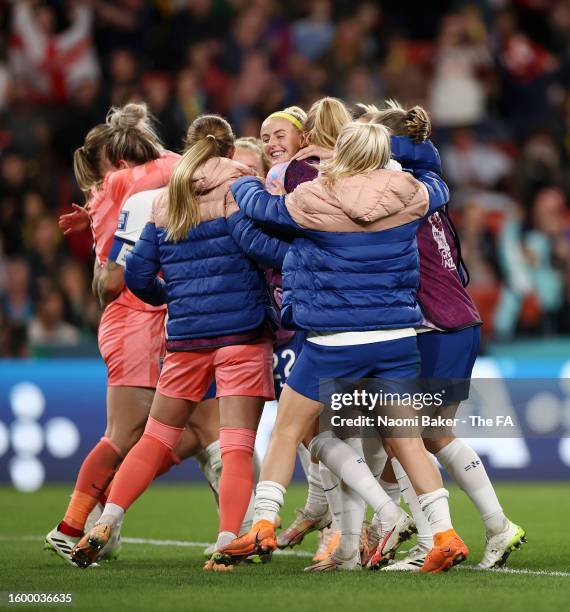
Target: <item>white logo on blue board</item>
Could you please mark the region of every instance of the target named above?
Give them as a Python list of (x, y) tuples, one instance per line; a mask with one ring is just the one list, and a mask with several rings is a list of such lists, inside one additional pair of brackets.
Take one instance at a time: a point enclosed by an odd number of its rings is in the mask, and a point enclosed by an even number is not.
[(74, 454), (79, 447), (80, 435), (76, 425), (69, 419), (62, 417), (54, 417), (47, 421), (43, 427), (38, 421), (45, 409), (45, 396), (38, 386), (30, 382), (20, 382), (10, 389), (9, 400), (15, 420), (11, 423), (10, 428), (0, 420), (0, 456), (5, 455), (11, 446), (14, 455), (9, 461), (9, 471), (11, 480), (16, 489), (26, 492), (33, 492), (41, 487), (45, 479), (45, 469), (38, 456), (45, 449), (55, 458), (64, 459)]

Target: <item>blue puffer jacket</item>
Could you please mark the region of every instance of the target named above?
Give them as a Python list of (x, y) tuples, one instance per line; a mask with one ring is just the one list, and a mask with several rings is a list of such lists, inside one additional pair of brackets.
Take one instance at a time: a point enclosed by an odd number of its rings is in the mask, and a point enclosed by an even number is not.
[[(231, 190), (242, 211), (261, 226), (271, 230), (290, 233), (294, 238), (283, 265), (283, 295), (282, 322), (288, 328), (321, 331), (360, 331), (418, 326), (423, 319), (415, 298), (419, 280), (419, 264), (415, 234), (420, 221), (448, 201), (449, 193), (445, 182), (433, 171), (415, 168), (413, 176), (407, 172), (384, 170), (376, 170), (364, 175), (339, 179), (331, 190), (319, 178), (303, 184), (288, 196), (271, 196), (256, 179), (243, 178), (233, 183)], [(400, 161), (405, 168), (405, 158)]]
[[(147, 224), (126, 263), (125, 281), (130, 290), (143, 301), (155, 305), (166, 303), (168, 307), (167, 336), (169, 343), (200, 338), (226, 338), (227, 343), (232, 343), (227, 337), (258, 329), (267, 318), (275, 318), (262, 271), (255, 262), (280, 269), (289, 244), (268, 235), (240, 212), (229, 192), (231, 182), (248, 171), (245, 167), (226, 158), (214, 158), (207, 161), (194, 176), (202, 194), (199, 199), (201, 222), (189, 232), (187, 238), (177, 243), (167, 240), (164, 224), (166, 197), (159, 197), (155, 203), (152, 222)], [(162, 270), (163, 278), (156, 275)]]
[(439, 175), (442, 173), (441, 164), (441, 160), (437, 149), (429, 139), (420, 143), (413, 142), (410, 138), (403, 136), (391, 136), (391, 147), (392, 157), (401, 163), (403, 169), (413, 172), (416, 170), (430, 171)]

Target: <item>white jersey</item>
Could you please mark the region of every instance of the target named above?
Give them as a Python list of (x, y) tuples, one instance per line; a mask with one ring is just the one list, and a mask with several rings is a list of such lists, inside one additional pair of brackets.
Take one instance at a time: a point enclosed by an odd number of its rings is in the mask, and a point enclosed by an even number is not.
[(125, 202), (120, 212), (117, 229), (114, 236), (114, 240), (109, 259), (124, 267), (126, 266), (126, 257), (132, 251), (144, 228), (150, 219), (153, 205), (156, 198), (164, 192), (164, 188), (156, 189), (139, 192), (129, 197)]

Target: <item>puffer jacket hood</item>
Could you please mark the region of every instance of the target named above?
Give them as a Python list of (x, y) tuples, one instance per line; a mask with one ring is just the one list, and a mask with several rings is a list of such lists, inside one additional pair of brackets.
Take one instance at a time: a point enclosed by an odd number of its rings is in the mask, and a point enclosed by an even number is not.
[(425, 186), (410, 174), (399, 171), (382, 169), (371, 171), (366, 174), (342, 178), (336, 181), (333, 186), (328, 186), (321, 177), (298, 186), (293, 193), (287, 196), (289, 209), (293, 218), (302, 226), (323, 231), (380, 231), (418, 220), (428, 211), (428, 195)]
[[(365, 223), (372, 223), (386, 217), (396, 214), (406, 208), (409, 203), (414, 199), (423, 186), (409, 174), (387, 170), (376, 170), (364, 175), (353, 176), (341, 179), (335, 183), (334, 192), (330, 194), (337, 199), (342, 209), (349, 217), (358, 222)], [(426, 209), (427, 207), (427, 194), (425, 194)]]
[(194, 186), (197, 192), (202, 193), (208, 192), (228, 183), (243, 175), (251, 175), (252, 171), (246, 166), (228, 158), (214, 157), (209, 159), (197, 169), (193, 177)]

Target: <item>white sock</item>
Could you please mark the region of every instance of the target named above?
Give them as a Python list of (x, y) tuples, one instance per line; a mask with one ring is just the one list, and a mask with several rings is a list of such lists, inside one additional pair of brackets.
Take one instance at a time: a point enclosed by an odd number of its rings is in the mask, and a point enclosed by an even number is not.
[(208, 455), (208, 462), (212, 470), (219, 474), (222, 468), (222, 462), (220, 444), (219, 440), (216, 440), (213, 442), (204, 449)]
[(331, 514), (332, 519), (331, 528), (334, 531), (341, 531), (341, 517), (343, 508), (342, 503), (342, 493), (340, 483), (340, 479), (335, 475), (320, 461), (319, 466), (321, 481)]
[(253, 522), (254, 524), (260, 520), (267, 520), (274, 523), (277, 516), (284, 502), (284, 495), (286, 491), (285, 487), (278, 483), (273, 481), (260, 481), (257, 486), (256, 491)]
[(114, 529), (120, 526), (123, 520), (125, 514), (125, 510), (121, 507), (116, 504), (111, 503), (107, 503), (99, 519), (95, 524), (102, 524), (102, 523), (110, 525)]
[(375, 478), (379, 479), (385, 466), (387, 460), (387, 456), (380, 437), (369, 437), (367, 436), (362, 438), (362, 445), (364, 457), (366, 462)]
[(237, 537), (234, 533), (228, 531), (224, 531), (219, 533), (215, 546), (215, 550), (217, 551), (224, 547), (232, 541)]
[(309, 468), (311, 461), (311, 454), (307, 448), (303, 444), (299, 444), (297, 450), (297, 454), (304, 472), (306, 476), (308, 476)]
[(382, 479), (379, 479), (379, 483), (384, 490), (389, 496), (392, 501), (397, 505), (401, 504), (400, 503), (401, 491), (400, 486), (398, 482), (394, 483), (387, 482)]
[(254, 486), (258, 483), (260, 475), (261, 465), (257, 451), (254, 450), (253, 457), (252, 457), (254, 476)]
[(484, 523), (488, 535), (493, 535), (504, 531), (507, 520), (481, 459), (475, 451), (461, 439), (455, 439), (435, 455), (449, 474), (472, 501), (478, 510)]
[(319, 464), (311, 462), (309, 466), (308, 477), (308, 494), (304, 510), (312, 517), (319, 517), (326, 513), (328, 509), (328, 505), (327, 498), (324, 491), (320, 475)]
[(361, 532), (366, 510), (366, 505), (362, 498), (351, 488), (344, 483), (341, 483), (342, 508), (341, 519), (341, 538), (338, 547), (334, 555), (340, 559), (351, 559), (355, 552), (359, 551)]
[(433, 546), (433, 540), (431, 527), (424, 513), (421, 508), (419, 500), (411, 483), (405, 471), (397, 459), (393, 458), (391, 461), (402, 495), (412, 514), (417, 530), (417, 543), (425, 552), (429, 551)]
[(422, 511), (424, 512), (434, 535), (440, 532), (446, 531), (453, 528), (451, 521), (448, 501), (449, 493), (445, 488), (440, 488), (426, 494), (422, 494), (418, 496)]
[(374, 511), (379, 514), (382, 520), (388, 522), (395, 522), (401, 512), (399, 507), (395, 505), (374, 477), (363, 458), (352, 447), (329, 432), (320, 433), (311, 441), (310, 448), (311, 453), (321, 461), (347, 485), (353, 489)]

